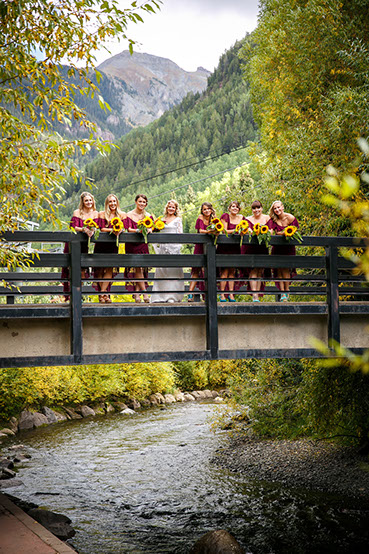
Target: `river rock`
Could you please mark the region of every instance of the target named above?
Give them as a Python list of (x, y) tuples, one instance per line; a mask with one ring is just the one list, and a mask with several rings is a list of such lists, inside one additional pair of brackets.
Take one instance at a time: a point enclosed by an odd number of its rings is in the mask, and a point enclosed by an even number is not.
[(32, 412), (25, 410), (21, 413), (19, 420), (18, 425), (19, 430), (26, 430), (36, 428), (43, 425), (48, 425), (48, 421), (45, 415), (38, 412)]
[(15, 477), (16, 475), (16, 473), (12, 470), (6, 467), (3, 467), (1, 470), (0, 476), (0, 480), (9, 479), (11, 479)]
[(151, 395), (150, 395), (149, 399), (152, 404), (155, 405), (161, 404), (165, 404), (165, 400), (162, 394), (160, 393), (155, 393)]
[(179, 392), (174, 395), (176, 402), (183, 402), (185, 401), (184, 396), (185, 395), (181, 392)]
[(203, 390), (205, 391), (201, 391), (204, 393), (205, 397), (205, 398), (212, 399), (213, 397), (212, 392), (208, 389)]
[(61, 540), (65, 541), (71, 538), (75, 535), (75, 530), (71, 526), (71, 520), (67, 516), (60, 514), (55, 513), (50, 511), (38, 508), (34, 508), (28, 511), (28, 515), (38, 522)]
[(108, 413), (114, 413), (115, 411), (114, 407), (109, 403), (106, 403), (105, 406), (105, 412)]
[(141, 408), (141, 405), (139, 401), (134, 398), (132, 398), (127, 400), (127, 406), (132, 410), (136, 410)]
[(59, 421), (56, 414), (53, 410), (46, 406), (45, 405), (42, 409), (43, 414), (45, 415), (48, 421), (48, 423), (53, 424), (58, 422)]
[(215, 398), (219, 396), (219, 393), (217, 391), (213, 390), (212, 392), (211, 390), (212, 397)]
[(223, 389), (219, 391), (219, 395), (225, 398), (230, 398), (232, 395), (230, 390), (228, 389)]
[(128, 408), (127, 404), (126, 404), (122, 402), (117, 401), (115, 402), (114, 403), (114, 407), (117, 411), (121, 412), (123, 410)]
[(127, 408), (121, 411), (120, 413), (124, 415), (133, 415), (137, 413), (133, 410), (127, 407)]
[(11, 417), (8, 423), (8, 427), (15, 433), (17, 433), (18, 429), (18, 421), (15, 417)]
[(69, 419), (75, 420), (78, 419), (82, 419), (82, 415), (78, 414), (76, 410), (70, 407), (63, 407)]
[(195, 397), (190, 393), (186, 392), (184, 394), (184, 401), (186, 402), (191, 401), (195, 401)]
[(217, 403), (223, 403), (224, 401), (224, 399), (220, 396), (216, 396), (218, 397), (214, 398), (214, 402)]
[(177, 402), (174, 396), (175, 395), (169, 394), (164, 394), (164, 399), (166, 404), (169, 404)]
[(12, 460), (8, 458), (0, 458), (0, 468), (14, 469), (14, 464), (13, 460)]
[(68, 420), (68, 419), (67, 415), (58, 411), (54, 411), (54, 413), (56, 417), (58, 422), (63, 422)]
[(241, 547), (235, 538), (227, 530), (214, 530), (216, 531), (211, 531), (202, 536), (194, 545), (189, 554), (245, 554), (245, 550)]
[(201, 399), (205, 399), (206, 397), (204, 391), (192, 391), (192, 393), (191, 393), (195, 398), (197, 400)]
[(85, 418), (90, 416), (94, 416), (96, 415), (94, 410), (90, 407), (86, 405), (84, 405), (80, 407), (80, 414)]
[(4, 428), (0, 430), (0, 434), (1, 434), (9, 436), (15, 436), (15, 432), (8, 428)]

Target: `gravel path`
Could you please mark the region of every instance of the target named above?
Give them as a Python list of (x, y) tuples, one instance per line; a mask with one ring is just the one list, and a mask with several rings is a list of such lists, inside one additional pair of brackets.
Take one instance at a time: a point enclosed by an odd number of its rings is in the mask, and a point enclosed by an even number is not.
[(286, 440), (263, 440), (239, 435), (230, 438), (227, 446), (219, 450), (213, 460), (219, 466), (235, 472), (247, 474), (250, 479), (280, 483), (292, 488), (301, 488), (318, 491), (343, 494), (369, 501), (369, 457), (357, 454), (357, 449), (349, 447), (341, 447), (321, 441), (303, 440), (290, 441)]

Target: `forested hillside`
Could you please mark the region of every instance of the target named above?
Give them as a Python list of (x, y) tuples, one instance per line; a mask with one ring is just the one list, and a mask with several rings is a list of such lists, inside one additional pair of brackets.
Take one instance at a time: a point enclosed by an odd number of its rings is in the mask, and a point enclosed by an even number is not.
[[(100, 207), (109, 192), (117, 193), (123, 207), (131, 205), (135, 195), (139, 190), (151, 197), (185, 184), (184, 177), (190, 182), (235, 166), (248, 160), (245, 148), (248, 142), (257, 139), (257, 130), (252, 115), (249, 98), (249, 87), (243, 79), (238, 54), (243, 43), (239, 42), (222, 56), (218, 67), (210, 77), (207, 90), (201, 94), (188, 94), (179, 105), (166, 112), (157, 120), (146, 127), (135, 129), (121, 139), (116, 150), (106, 157), (101, 157), (86, 168), (86, 174), (95, 187), (94, 194)], [(85, 184), (78, 183), (69, 187), (62, 215), (67, 218), (77, 204), (80, 192), (86, 188)], [(168, 196), (164, 194), (161, 198), (150, 203), (150, 208), (159, 213)], [(184, 186), (177, 194), (178, 200), (185, 201), (190, 188)], [(202, 190), (206, 187), (206, 183), (192, 184), (192, 191)]]

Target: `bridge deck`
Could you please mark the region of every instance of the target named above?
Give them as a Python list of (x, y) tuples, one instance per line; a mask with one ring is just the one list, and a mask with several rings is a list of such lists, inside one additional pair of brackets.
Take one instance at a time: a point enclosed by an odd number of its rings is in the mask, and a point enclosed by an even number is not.
[[(303, 245), (295, 244), (299, 255), (232, 255), (218, 254), (212, 238), (204, 235), (160, 235), (148, 237), (151, 243), (183, 243), (185, 252), (196, 243), (204, 246), (204, 255), (180, 254), (176, 255), (136, 254), (81, 254), (81, 244), (87, 240), (81, 233), (16, 232), (6, 234), (7, 241), (69, 242), (69, 254), (43, 252), (33, 259), (31, 266), (19, 272), (4, 270), (0, 278), (13, 283), (12, 287), (0, 287), (0, 293), (7, 304), (0, 304), (0, 367), (13, 367), (43, 365), (63, 365), (233, 358), (317, 357), (322, 355), (312, 347), (311, 337), (319, 338), (325, 345), (336, 341), (358, 353), (369, 346), (368, 335), (365, 330), (369, 311), (369, 287), (363, 276), (353, 272), (355, 265), (351, 259), (342, 255), (340, 248), (348, 248), (359, 256), (366, 244), (364, 239), (345, 237), (303, 237)], [(90, 279), (84, 278), (86, 270), (100, 267), (153, 267), (149, 282), (156, 282), (154, 269), (162, 267), (183, 268), (185, 273), (182, 280), (187, 288), (190, 280), (189, 267), (204, 267), (202, 279), (204, 302), (174, 304), (121, 302), (106, 304), (83, 301), (97, 298)], [(251, 282), (246, 268), (272, 269), (273, 277), (269, 278), (262, 302), (218, 303), (217, 298), (220, 285), (219, 270), (224, 267), (237, 268), (243, 271), (240, 300), (251, 292), (246, 289)], [(291, 280), (289, 303), (271, 301), (279, 294), (278, 285), (280, 280), (275, 275), (275, 268), (297, 268), (297, 276)], [(115, 279), (111, 293), (117, 300), (127, 293), (122, 272)], [(69, 285), (70, 303), (57, 303), (63, 291), (62, 283)], [(128, 233), (120, 237), (120, 242), (141, 242), (143, 237)], [(239, 244), (239, 238), (219, 236), (218, 243)], [(284, 237), (272, 237), (271, 245), (287, 245)], [(97, 242), (112, 242), (112, 236), (101, 236)], [(61, 278), (60, 268), (68, 268), (69, 277)], [(34, 297), (39, 303), (29, 304)]]

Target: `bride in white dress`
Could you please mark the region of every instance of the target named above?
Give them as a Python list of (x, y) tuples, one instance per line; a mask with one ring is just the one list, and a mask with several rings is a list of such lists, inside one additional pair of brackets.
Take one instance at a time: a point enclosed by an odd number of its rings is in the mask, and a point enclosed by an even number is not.
[[(183, 272), (183, 268), (168, 267), (161, 267), (155, 269), (155, 277), (162, 279), (174, 278), (178, 280), (165, 280), (155, 281), (152, 290), (151, 302), (182, 302), (184, 290)], [(165, 223), (164, 233), (183, 233), (182, 220), (179, 215), (179, 206), (176, 200), (171, 200), (167, 202), (164, 212), (163, 222)], [(160, 254), (180, 254), (181, 244), (168, 243), (166, 244), (154, 244), (155, 253)], [(172, 291), (165, 293), (160, 291)]]

